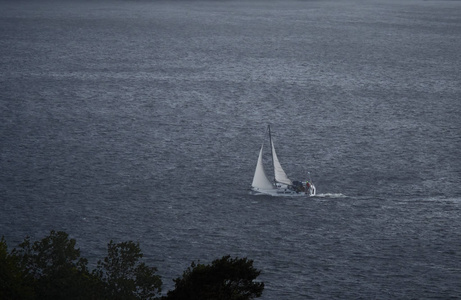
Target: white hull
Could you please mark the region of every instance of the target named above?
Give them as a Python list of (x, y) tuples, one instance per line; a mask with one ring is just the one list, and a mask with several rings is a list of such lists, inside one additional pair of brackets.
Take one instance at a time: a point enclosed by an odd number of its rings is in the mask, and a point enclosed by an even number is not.
[(252, 187), (251, 189), (251, 193), (255, 195), (264, 195), (282, 197), (312, 197), (316, 195), (316, 189), (315, 187), (312, 183), (310, 188), (308, 192), (297, 192), (288, 188), (287, 186), (278, 187), (273, 189), (259, 189)]

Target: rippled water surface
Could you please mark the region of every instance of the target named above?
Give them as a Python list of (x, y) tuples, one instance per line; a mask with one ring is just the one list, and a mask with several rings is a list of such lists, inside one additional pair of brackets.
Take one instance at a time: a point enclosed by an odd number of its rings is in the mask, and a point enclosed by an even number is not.
[[(266, 285), (262, 299), (321, 299), (344, 298), (382, 299), (453, 298), (461, 296), (461, 101), (461, 2), (455, 1), (272, 1), (100, 1), (0, 2), (0, 235), (4, 235), (12, 249), (27, 235), (39, 240), (53, 229), (67, 231), (92, 263), (104, 256), (108, 241), (139, 240), (147, 262), (157, 267), (167, 291), (194, 259), (206, 263), (227, 254), (253, 259)], [(271, 124), (279, 158), (291, 179), (306, 179), (309, 171), (317, 187), (318, 197), (306, 199), (276, 198), (247, 194), (266, 125)]]

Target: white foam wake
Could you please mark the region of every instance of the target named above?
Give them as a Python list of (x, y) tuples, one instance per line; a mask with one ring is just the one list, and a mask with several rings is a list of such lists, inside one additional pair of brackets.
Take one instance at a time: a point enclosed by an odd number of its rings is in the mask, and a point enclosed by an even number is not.
[(323, 193), (321, 194), (316, 194), (315, 197), (328, 198), (346, 198), (347, 196), (341, 193)]

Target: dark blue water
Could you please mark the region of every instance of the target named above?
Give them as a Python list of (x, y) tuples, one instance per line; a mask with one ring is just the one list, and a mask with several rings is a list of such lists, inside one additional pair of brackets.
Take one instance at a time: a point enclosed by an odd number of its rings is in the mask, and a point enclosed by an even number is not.
[[(194, 259), (206, 263), (227, 254), (253, 259), (266, 286), (262, 299), (321, 299), (344, 298), (382, 299), (461, 298), (461, 13), (460, 1), (402, 1), (246, 1), (206, 2), (202, 1), (24, 2), (0, 2), (0, 232), (13, 248), (28, 235), (38, 240), (54, 229), (68, 232), (92, 263), (104, 256), (109, 239), (140, 241), (147, 263), (158, 267), (167, 291)], [(318, 197), (307, 199), (257, 197), (247, 194), (266, 125), (271, 123), (280, 161), (291, 178), (306, 179), (309, 170), (317, 187)]]

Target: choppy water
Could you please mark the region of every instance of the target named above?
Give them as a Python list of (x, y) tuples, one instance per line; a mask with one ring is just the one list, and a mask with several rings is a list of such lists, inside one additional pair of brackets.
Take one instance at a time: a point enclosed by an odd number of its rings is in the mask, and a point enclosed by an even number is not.
[[(104, 255), (107, 241), (139, 240), (148, 263), (157, 267), (167, 290), (193, 259), (208, 262), (227, 254), (253, 259), (266, 286), (262, 299), (305, 299), (360, 298), (369, 299), (451, 298), (461, 297), (461, 161), (460, 157), (461, 139), (461, 1), (398, 1), (247, 1), (216, 1), (10, 2), (0, 2), (0, 198), (0, 232), (13, 248), (27, 235), (39, 240), (52, 229), (67, 231), (93, 263)], [(250, 196), (248, 191), (266, 124), (271, 123), (280, 159), (290, 178), (305, 179), (310, 170), (319, 195), (307, 200)]]

